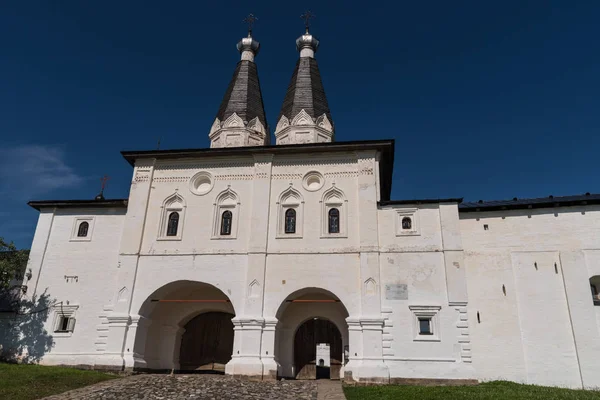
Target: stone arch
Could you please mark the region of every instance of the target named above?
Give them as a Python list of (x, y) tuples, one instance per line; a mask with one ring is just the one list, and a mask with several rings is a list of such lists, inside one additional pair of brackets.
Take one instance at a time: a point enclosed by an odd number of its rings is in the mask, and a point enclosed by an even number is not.
[[(202, 369), (203, 362), (210, 359), (219, 362), (219, 371), (224, 370), (223, 354), (233, 352), (233, 325), (231, 320), (236, 314), (230, 299), (222, 290), (213, 284), (197, 281), (181, 280), (168, 283), (153, 291), (140, 306), (137, 318), (145, 323), (138, 323), (134, 345), (134, 369), (168, 370), (181, 368), (180, 359), (183, 343), (196, 353), (184, 358), (187, 364), (184, 368)], [(207, 349), (215, 347), (210, 341), (215, 338), (215, 334), (225, 338), (228, 342), (221, 340), (219, 347), (214, 350), (218, 357), (207, 353)], [(194, 338), (208, 342), (194, 345)], [(225, 335), (218, 329), (231, 329)], [(220, 328), (206, 332), (211, 327)], [(195, 332), (188, 332), (186, 341), (186, 331), (191, 329)], [(199, 361), (194, 364), (195, 358)]]
[[(333, 293), (326, 289), (315, 287), (306, 287), (294, 291), (284, 298), (275, 314), (279, 322), (276, 331), (276, 356), (279, 366), (279, 375), (284, 377), (297, 378), (299, 373), (303, 370), (304, 365), (298, 365), (297, 348), (297, 337), (298, 331), (306, 323), (315, 320), (325, 320), (330, 322), (341, 337), (335, 343), (340, 349), (349, 342), (349, 334), (346, 319), (349, 315), (348, 310), (343, 302)], [(337, 360), (331, 371), (331, 377), (339, 377), (343, 372), (342, 360)], [(314, 378), (316, 371), (315, 361), (311, 360), (311, 367), (298, 378)], [(307, 337), (306, 344), (310, 347), (304, 350), (311, 355), (315, 351), (309, 346), (313, 346), (313, 337)], [(337, 343), (341, 338), (341, 344)]]

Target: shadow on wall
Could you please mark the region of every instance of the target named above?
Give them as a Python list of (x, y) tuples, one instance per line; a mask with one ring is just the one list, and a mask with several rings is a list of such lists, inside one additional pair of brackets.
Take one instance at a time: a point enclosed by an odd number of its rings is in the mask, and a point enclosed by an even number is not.
[(1, 294), (3, 307), (0, 308), (0, 361), (28, 363), (37, 363), (54, 345), (53, 337), (45, 329), (45, 324), (51, 312), (50, 308), (55, 303), (46, 292), (38, 296), (34, 296), (30, 299), (23, 298), (13, 292)]

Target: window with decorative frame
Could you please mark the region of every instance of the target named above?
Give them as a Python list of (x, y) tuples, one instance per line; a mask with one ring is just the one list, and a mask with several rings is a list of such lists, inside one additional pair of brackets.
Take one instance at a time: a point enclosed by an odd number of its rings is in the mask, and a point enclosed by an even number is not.
[(276, 238), (301, 238), (303, 234), (303, 222), (304, 200), (301, 193), (290, 185), (290, 187), (283, 191), (280, 195), (277, 202), (277, 209), (278, 207)]
[(78, 305), (68, 305), (60, 303), (53, 308), (54, 313), (53, 324), (53, 337), (70, 337), (75, 329), (76, 318), (76, 312), (79, 307)]
[(94, 222), (94, 217), (79, 217), (75, 218), (70, 240), (73, 241), (91, 241), (92, 237)]
[(441, 306), (418, 306), (414, 305), (409, 307), (413, 315), (413, 341), (441, 341), (439, 318), (439, 311), (441, 310)]
[(419, 216), (417, 208), (406, 208), (402, 209), (396, 209), (396, 223), (396, 236), (411, 236), (420, 235)]
[(174, 193), (165, 199), (161, 208), (161, 213), (158, 236), (158, 240), (181, 240), (182, 238), (184, 217), (185, 216), (186, 204), (184, 198), (178, 193)]
[(217, 195), (214, 205), (214, 217), (212, 239), (237, 239), (238, 224), (240, 209), (240, 204), (238, 195), (228, 186), (228, 188)]
[(335, 186), (332, 186), (331, 188), (324, 192), (321, 202), (321, 227), (321, 238), (336, 237), (347, 237), (348, 227), (348, 219), (347, 215), (348, 211), (347, 200), (343, 192)]

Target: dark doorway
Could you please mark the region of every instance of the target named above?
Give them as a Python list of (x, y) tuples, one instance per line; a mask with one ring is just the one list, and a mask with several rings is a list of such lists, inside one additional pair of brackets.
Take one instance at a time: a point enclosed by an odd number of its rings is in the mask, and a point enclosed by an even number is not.
[(180, 353), (180, 370), (209, 372), (218, 373), (224, 373), (225, 366), (231, 359), (233, 348), (234, 333), (233, 324), (231, 320), (235, 315), (222, 312), (208, 312), (197, 316), (188, 322), (185, 326), (185, 331), (182, 337)]
[[(296, 379), (339, 379), (342, 362), (343, 347), (341, 334), (335, 324), (325, 319), (310, 319), (299, 326), (296, 332), (294, 340), (294, 362), (296, 370)], [(321, 366), (321, 359), (316, 360), (316, 348), (318, 343), (327, 343), (330, 347), (330, 367)]]

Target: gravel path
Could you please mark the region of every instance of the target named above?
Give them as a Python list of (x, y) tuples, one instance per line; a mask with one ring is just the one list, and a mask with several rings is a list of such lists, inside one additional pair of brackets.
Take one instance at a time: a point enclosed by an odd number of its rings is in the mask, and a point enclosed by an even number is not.
[(235, 379), (227, 376), (217, 375), (162, 375), (142, 374), (124, 378), (107, 381), (94, 385), (45, 398), (45, 400), (100, 400), (133, 399), (166, 400), (208, 400), (231, 399), (248, 399), (252, 400), (275, 399), (289, 400), (296, 399), (317, 400), (317, 381), (292, 381), (258, 382)]

